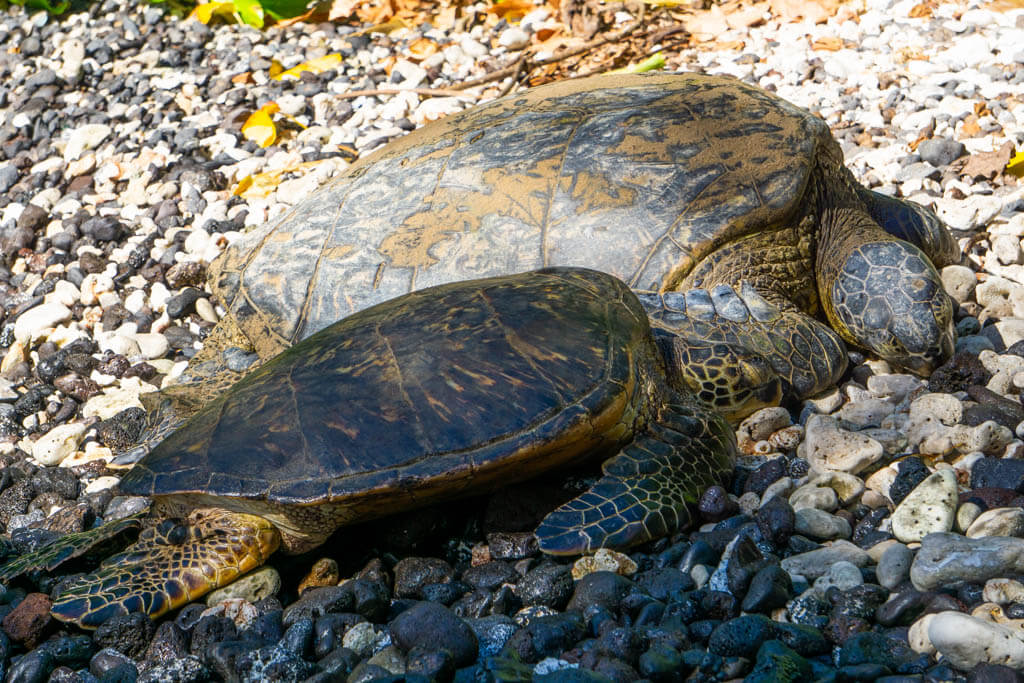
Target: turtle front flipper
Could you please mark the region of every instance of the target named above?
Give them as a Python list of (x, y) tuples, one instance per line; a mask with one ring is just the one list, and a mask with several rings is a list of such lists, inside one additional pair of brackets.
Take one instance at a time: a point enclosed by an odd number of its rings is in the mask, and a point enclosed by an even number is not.
[(122, 534), (141, 528), (141, 513), (110, 522), (96, 528), (65, 535), (32, 552), (24, 553), (0, 567), (0, 581), (8, 582), (27, 572), (38, 570), (45, 571), (52, 571), (65, 562), (85, 554)]
[(136, 543), (123, 552), (108, 559), (94, 572), (72, 581), (55, 599), (51, 611), (55, 618), (91, 629), (97, 627), (112, 616), (140, 612), (154, 618), (181, 606), (263, 564), (280, 543), (280, 534), (270, 522), (258, 516), (210, 509), (193, 511), (184, 525), (167, 521), (143, 531)]
[(677, 375), (678, 381), (731, 420), (738, 420), (763, 407), (778, 404), (783, 395), (799, 399), (815, 394), (835, 384), (845, 370), (847, 359), (844, 343), (833, 330), (793, 307), (783, 308), (768, 301), (749, 283), (741, 282), (738, 288), (728, 285), (718, 285), (710, 290), (700, 289), (659, 294), (642, 293), (638, 296), (647, 311), (671, 372)]
[(603, 475), (592, 488), (548, 514), (535, 531), (541, 550), (549, 554), (570, 555), (592, 552), (600, 548), (624, 548), (665, 536), (690, 522), (690, 513), (686, 505), (695, 503), (705, 488), (721, 482), (731, 474), (736, 456), (734, 431), (722, 415), (691, 399), (674, 395), (672, 402), (664, 405), (660, 418), (615, 456), (602, 465)]

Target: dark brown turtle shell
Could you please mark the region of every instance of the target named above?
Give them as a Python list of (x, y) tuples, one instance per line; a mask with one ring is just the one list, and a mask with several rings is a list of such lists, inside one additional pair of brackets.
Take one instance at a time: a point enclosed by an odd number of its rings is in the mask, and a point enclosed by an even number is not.
[[(437, 287), (374, 306), (326, 328), (250, 374), (162, 442), (121, 480), (122, 491), (143, 495), (216, 497), (218, 506), (265, 515), (258, 500), (277, 506), (318, 506), (319, 519), (304, 518), (295, 533), (316, 536), (343, 523), (423, 504), (433, 497), (453, 497), (471, 485), (474, 491), (524, 478), (580, 458), (610, 454), (644, 424), (644, 411), (658, 409), (653, 387), (663, 372), (644, 309), (627, 286), (606, 274), (581, 270), (550, 269), (530, 278), (496, 278)], [(268, 514), (286, 532), (291, 526)]]
[(344, 316), (415, 289), (463, 279), (507, 274), (558, 265), (582, 266), (614, 274), (636, 289), (673, 289), (701, 262), (723, 246), (755, 232), (788, 228), (817, 162), (842, 165), (837, 146), (824, 121), (762, 90), (733, 79), (694, 74), (647, 74), (594, 77), (555, 83), (497, 100), (423, 127), (355, 164), (343, 176), (278, 220), (237, 240), (213, 266), (211, 285), (263, 359)]

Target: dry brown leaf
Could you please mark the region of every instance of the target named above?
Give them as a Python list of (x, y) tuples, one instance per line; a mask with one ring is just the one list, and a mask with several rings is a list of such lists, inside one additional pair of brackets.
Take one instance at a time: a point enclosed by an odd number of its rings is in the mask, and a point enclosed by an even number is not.
[(960, 138), (970, 138), (981, 134), (981, 129), (978, 123), (978, 116), (974, 114), (966, 116), (960, 128)]
[(287, 27), (299, 23), (317, 23), (328, 20), (328, 16), (320, 6), (316, 5), (304, 13), (294, 17), (281, 19), (276, 21), (275, 25), (281, 27)]
[(812, 49), (826, 51), (837, 51), (843, 48), (844, 44), (842, 39), (837, 37), (822, 37), (812, 43)]
[(769, 1), (755, 3), (751, 5), (738, 5), (733, 9), (726, 9), (726, 20), (729, 26), (734, 29), (743, 29), (763, 24), (770, 12)]
[(822, 23), (835, 14), (839, 6), (839, 0), (768, 0), (772, 10), (773, 15), (781, 20), (792, 22), (803, 20), (816, 24)]
[[(543, 52), (557, 53), (571, 46), (578, 45), (581, 41), (570, 36), (562, 27), (557, 30), (553, 31), (544, 30), (543, 33), (539, 31), (536, 37), (540, 41), (535, 44), (536, 51)], [(542, 34), (547, 37), (541, 39)]]
[(534, 34), (539, 42), (542, 44), (553, 38), (563, 35), (564, 31), (562, 26), (556, 27), (547, 27), (539, 28)]
[(409, 44), (408, 49), (410, 61), (419, 62), (433, 55), (439, 50), (439, 46), (433, 41), (425, 37), (421, 37)]
[(335, 21), (348, 18), (353, 14), (358, 6), (364, 4), (365, 0), (333, 0), (331, 4), (328, 16), (328, 21)]
[(707, 48), (717, 51), (742, 50), (745, 46), (745, 42), (742, 40), (732, 40), (730, 41), (713, 41), (707, 44)]
[(910, 151), (914, 152), (923, 141), (930, 139), (931, 133), (921, 133), (914, 141), (909, 144)]
[(912, 7), (908, 13), (908, 17), (913, 18), (930, 18), (935, 8), (934, 3), (929, 0), (926, 1)]
[(1006, 141), (999, 149), (989, 152), (983, 152), (972, 154), (965, 165), (961, 173), (975, 180), (985, 179), (990, 180), (1001, 174), (1014, 154), (1015, 148), (1013, 141)]
[(394, 17), (382, 23), (376, 23), (348, 35), (356, 36), (361, 35), (367, 35), (375, 33), (389, 34), (394, 31), (407, 28), (408, 24), (400, 18)]
[(698, 40), (703, 41), (712, 40), (729, 29), (728, 21), (725, 14), (719, 5), (713, 5), (707, 10), (697, 12), (683, 21), (686, 30)]
[(355, 10), (361, 24), (382, 25), (393, 19), (414, 19), (420, 14), (418, 3), (414, 0), (377, 0), (368, 2), (364, 0), (358, 4)]

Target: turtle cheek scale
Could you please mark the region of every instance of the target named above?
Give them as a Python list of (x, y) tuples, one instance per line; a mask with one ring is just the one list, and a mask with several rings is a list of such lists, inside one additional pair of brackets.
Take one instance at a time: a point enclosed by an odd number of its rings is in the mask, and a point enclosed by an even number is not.
[(916, 247), (900, 240), (887, 240), (863, 245), (850, 254), (831, 286), (833, 324), (844, 339), (916, 374), (925, 376), (952, 355), (954, 337), (951, 304), (936, 270)]

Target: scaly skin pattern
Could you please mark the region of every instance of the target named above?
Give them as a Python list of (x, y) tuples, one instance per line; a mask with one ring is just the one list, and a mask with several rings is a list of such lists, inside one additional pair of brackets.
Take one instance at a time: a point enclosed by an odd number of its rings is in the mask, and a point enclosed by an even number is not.
[(97, 571), (73, 581), (58, 595), (50, 610), (55, 618), (94, 629), (111, 617), (140, 611), (154, 618), (179, 607), (263, 564), (279, 545), (280, 537), (274, 526), (261, 517), (227, 512), (220, 509), (196, 509), (181, 526), (168, 521), (144, 530), (137, 541), (126, 551), (108, 558)]
[(639, 293), (656, 333), (662, 333), (671, 360), (670, 365), (680, 373), (683, 384), (705, 402), (719, 410), (730, 420), (737, 421), (763, 407), (778, 404), (782, 397), (800, 398), (815, 394), (836, 383), (846, 368), (846, 353), (842, 342), (836, 333), (818, 321), (791, 308), (781, 310), (763, 297), (745, 280), (736, 288), (720, 284), (710, 291), (698, 289), (683, 292)]
[[(960, 252), (947, 232), (936, 233), (928, 227), (942, 227), (937, 218), (921, 207), (900, 211), (891, 211), (891, 200), (858, 188), (846, 168), (823, 162), (820, 175), (828, 180), (816, 188), (821, 214), (820, 241), (828, 247), (818, 249), (814, 268), (824, 314), (833, 328), (848, 342), (868, 349), (885, 359), (924, 376), (953, 354), (954, 338), (952, 301), (945, 292), (935, 265), (947, 265)], [(891, 218), (890, 230), (909, 239), (919, 238), (920, 243), (911, 243), (890, 234), (870, 214), (880, 214), (883, 205)], [(841, 160), (838, 149), (828, 149), (825, 153)], [(866, 212), (862, 199), (866, 197), (874, 203)], [(912, 219), (924, 216), (919, 223)]]
[(590, 489), (546, 516), (535, 531), (541, 550), (550, 554), (571, 555), (594, 551), (603, 547), (624, 548), (665, 536), (690, 522), (688, 505), (696, 504), (699, 492), (731, 475), (736, 450), (734, 430), (721, 414), (711, 410), (704, 404), (684, 395), (669, 396), (666, 400), (658, 419), (617, 455), (603, 464), (603, 476)]
[(25, 573), (33, 570), (52, 571), (65, 562), (82, 555), (108, 540), (127, 532), (140, 530), (141, 526), (140, 516), (133, 516), (110, 522), (98, 528), (67, 534), (48, 544), (36, 552), (23, 554), (0, 567), (0, 581), (8, 582)]

